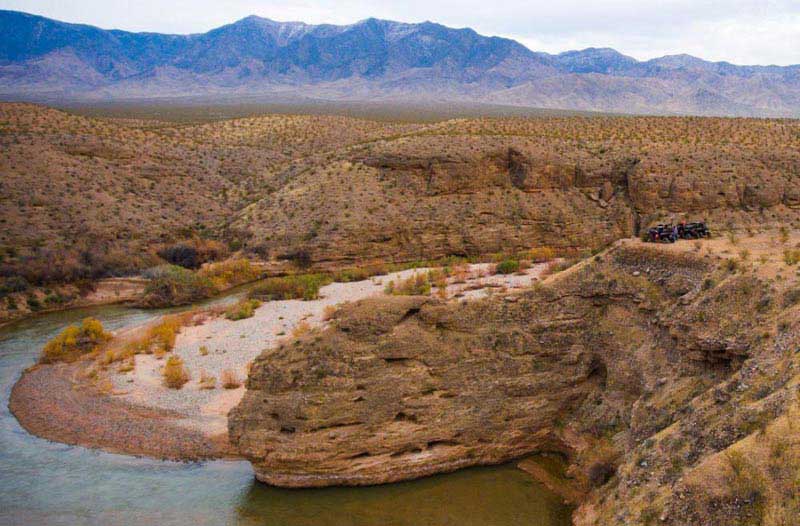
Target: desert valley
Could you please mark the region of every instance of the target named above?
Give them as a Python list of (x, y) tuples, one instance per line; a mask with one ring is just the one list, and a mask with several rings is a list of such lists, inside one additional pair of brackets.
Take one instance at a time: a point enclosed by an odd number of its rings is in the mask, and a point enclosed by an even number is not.
[[(450, 524), (790, 526), (800, 523), (800, 125), (796, 118), (797, 66), (744, 70), (685, 61), (618, 61), (602, 72), (581, 70), (609, 59), (609, 53), (541, 55), (510, 41), (461, 32), (440, 63), (417, 47), (449, 28), (369, 20), (352, 26), (298, 26), (250, 18), (203, 35), (176, 36), (101, 30), (3, 11), (0, 23), (16, 29), (0, 49), (0, 174), (0, 382), (4, 387), (0, 463), (3, 473), (0, 521), (16, 524)], [(359, 55), (332, 65), (326, 45), (360, 49), (364, 32), (378, 31), (387, 50), (380, 68)], [(463, 105), (400, 98), (442, 80)], [(263, 64), (243, 51), (218, 68), (216, 52), (235, 50), (264, 37)], [(695, 96), (666, 99), (655, 94), (689, 87)], [(704, 222), (711, 235), (690, 235), (686, 222)], [(66, 63), (84, 74), (52, 80)], [(89, 49), (105, 49), (108, 65), (89, 57)], [(172, 99), (182, 91), (219, 99)], [(608, 83), (636, 85), (624, 97)], [(743, 93), (760, 82), (761, 96), (745, 99)], [(308, 100), (284, 97), (291, 84)], [(313, 40), (316, 63), (301, 51)], [(616, 92), (615, 99), (598, 95), (597, 85)], [(169, 490), (158, 504), (153, 488)], [(407, 62), (427, 55), (425, 67)], [(253, 91), (267, 77), (270, 90)]]

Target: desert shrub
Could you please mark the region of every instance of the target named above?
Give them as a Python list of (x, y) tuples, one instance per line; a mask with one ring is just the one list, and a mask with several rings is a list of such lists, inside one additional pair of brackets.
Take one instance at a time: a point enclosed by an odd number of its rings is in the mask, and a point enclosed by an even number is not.
[(133, 358), (129, 360), (124, 362), (125, 363), (120, 364), (117, 370), (118, 373), (125, 373), (133, 371), (135, 368), (135, 358), (134, 360)]
[(150, 280), (146, 287), (140, 305), (147, 307), (161, 307), (188, 304), (208, 297), (214, 294), (217, 290), (212, 281), (207, 277), (175, 265), (163, 265), (150, 270), (146, 275)]
[(166, 387), (174, 389), (180, 389), (189, 379), (189, 375), (184, 365), (183, 361), (180, 357), (173, 355), (168, 358), (165, 364), (162, 372), (164, 384)]
[(217, 290), (222, 290), (258, 279), (261, 275), (260, 271), (251, 264), (249, 260), (245, 259), (237, 259), (214, 263), (204, 266), (198, 273), (200, 277), (210, 280)]
[(70, 325), (44, 346), (40, 362), (45, 363), (51, 363), (59, 361), (71, 361), (84, 354), (92, 352), (111, 339), (111, 334), (105, 331), (101, 322), (93, 318), (85, 318), (80, 326)]
[(331, 277), (324, 274), (302, 274), (271, 278), (268, 279), (250, 291), (249, 297), (263, 301), (270, 301), (294, 299), (313, 300), (319, 298), (319, 289), (323, 286), (331, 282)]
[(200, 267), (201, 263), (197, 250), (193, 247), (187, 244), (181, 243), (163, 248), (157, 252), (158, 256), (171, 264), (190, 269), (196, 269)]
[(783, 296), (783, 304), (784, 308), (786, 308), (797, 304), (800, 300), (800, 288), (795, 288), (786, 291)]
[(37, 297), (33, 295), (29, 295), (26, 299), (26, 303), (28, 307), (31, 311), (37, 311), (42, 308), (41, 302)]
[(255, 310), (262, 304), (260, 300), (244, 298), (227, 309), (225, 313), (225, 317), (230, 320), (235, 321), (250, 318), (254, 315)]
[(101, 243), (91, 246), (74, 246), (70, 248), (55, 250), (44, 249), (37, 251), (35, 255), (19, 257), (0, 265), (0, 276), (9, 277), (16, 276), (22, 278), (30, 284), (39, 286), (56, 283), (72, 283), (83, 280), (89, 280), (112, 276), (128, 275), (156, 262), (158, 258), (148, 253), (133, 255), (129, 252)]
[(220, 382), (223, 388), (228, 389), (235, 389), (241, 386), (241, 383), (238, 379), (235, 373), (230, 369), (226, 369), (221, 372), (220, 377)]
[(555, 258), (555, 252), (552, 248), (546, 247), (535, 248), (528, 251), (527, 257), (532, 261), (538, 263), (546, 262), (551, 260)]
[(216, 378), (207, 374), (205, 370), (201, 370), (199, 380), (199, 385), (200, 389), (206, 390), (210, 390), (215, 389), (216, 385)]
[(157, 353), (165, 353), (173, 350), (178, 332), (181, 324), (179, 318), (174, 316), (164, 317), (158, 324), (151, 327), (147, 332), (146, 339), (148, 351)]
[(334, 273), (332, 277), (333, 281), (340, 282), (347, 282), (362, 281), (378, 275), (385, 275), (388, 271), (387, 265), (381, 264), (374, 264), (365, 266), (340, 270)]
[(789, 236), (789, 232), (787, 227), (785, 226), (781, 226), (779, 230), (779, 239), (782, 244), (786, 244), (788, 242)]
[(429, 295), (431, 290), (431, 284), (427, 273), (416, 273), (411, 276), (397, 283), (390, 281), (385, 288), (385, 293), (392, 295)]
[(787, 265), (792, 266), (800, 262), (800, 250), (796, 249), (788, 249), (784, 250), (783, 257), (784, 261)]
[(495, 265), (495, 273), (500, 274), (512, 274), (520, 271), (520, 264), (519, 260), (511, 259), (507, 259)]
[(446, 299), (447, 293), (447, 279), (452, 273), (452, 269), (449, 267), (445, 267), (438, 269), (433, 269), (428, 272), (428, 280), (432, 287), (436, 287), (438, 296), (443, 299)]
[(292, 330), (292, 338), (300, 338), (308, 333), (312, 330), (310, 324), (306, 321), (302, 319)]
[(207, 240), (195, 238), (164, 247), (157, 252), (158, 256), (171, 264), (190, 269), (196, 269), (206, 262), (217, 260), (225, 256), (227, 252), (225, 247), (222, 243), (212, 240)]
[(49, 306), (58, 305), (62, 305), (72, 300), (74, 298), (70, 295), (65, 295), (58, 292), (51, 292), (44, 297), (44, 303)]
[(117, 359), (124, 359), (140, 353), (162, 355), (173, 350), (178, 332), (184, 321), (181, 315), (165, 316), (157, 323), (146, 328), (146, 330), (128, 338), (124, 343), (121, 350), (117, 350)]
[(284, 256), (282, 258), (290, 261), (299, 269), (308, 269), (311, 265), (313, 261), (311, 255), (306, 249), (301, 249)]
[(613, 464), (607, 461), (597, 461), (591, 465), (588, 471), (588, 478), (593, 487), (599, 487), (605, 484), (614, 476), (616, 469)]
[(0, 278), (0, 298), (2, 298), (13, 293), (23, 292), (29, 289), (30, 285), (26, 279), (22, 276), (14, 275), (15, 276), (4, 277)]
[(733, 495), (749, 505), (750, 509), (744, 512), (753, 515), (754, 524), (763, 524), (760, 520), (764, 511), (764, 502), (766, 498), (766, 485), (763, 477), (754, 463), (740, 450), (729, 450), (725, 454), (729, 463), (732, 475), (730, 482), (730, 489)]

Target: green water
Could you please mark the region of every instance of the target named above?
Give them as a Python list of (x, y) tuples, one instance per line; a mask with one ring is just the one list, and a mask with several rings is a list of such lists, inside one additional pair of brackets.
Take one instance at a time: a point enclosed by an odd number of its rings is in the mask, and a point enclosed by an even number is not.
[(554, 495), (512, 466), (476, 468), (404, 483), (373, 487), (288, 490), (269, 487), (255, 481), (248, 462), (219, 461), (200, 463), (173, 463), (110, 454), (51, 442), (31, 436), (21, 428), (8, 409), (10, 390), (24, 368), (34, 363), (41, 345), (66, 325), (90, 315), (100, 318), (107, 328), (114, 329), (141, 323), (161, 313), (111, 306), (49, 314), (0, 329), (0, 525), (167, 525), (368, 526), (496, 525), (561, 526), (569, 524), (569, 509)]

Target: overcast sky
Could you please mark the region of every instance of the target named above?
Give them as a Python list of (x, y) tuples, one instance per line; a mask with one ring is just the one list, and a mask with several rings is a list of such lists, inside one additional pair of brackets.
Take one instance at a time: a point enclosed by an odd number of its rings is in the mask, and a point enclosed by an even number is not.
[(611, 47), (641, 60), (669, 54), (687, 53), (711, 60), (725, 60), (740, 64), (800, 64), (800, 0), (498, 0), (128, 0), (0, 0), (0, 8), (25, 11), (67, 21), (125, 30), (188, 33), (202, 32), (253, 14), (281, 21), (297, 20), (312, 23), (346, 24), (370, 17), (412, 22), (430, 20), (454, 27), (471, 27), (483, 34), (514, 38), (534, 50), (552, 52), (591, 47)]

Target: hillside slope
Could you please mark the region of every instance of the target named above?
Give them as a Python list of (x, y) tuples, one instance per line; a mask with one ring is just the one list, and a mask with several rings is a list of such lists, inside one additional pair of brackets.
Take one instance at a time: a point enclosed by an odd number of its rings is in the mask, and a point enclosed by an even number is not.
[(577, 250), (594, 250), (622, 237), (638, 235), (642, 227), (661, 220), (707, 219), (716, 231), (783, 224), (796, 226), (800, 215), (798, 123), (789, 121), (663, 118), (574, 118), (452, 120), (394, 137), (348, 148), (301, 172), (290, 183), (243, 209), (230, 224), (247, 248), (266, 258), (282, 258), (305, 252), (312, 261), (333, 265), (350, 264), (366, 258), (409, 260), (458, 254), (473, 255), (543, 246)]
[(547, 246), (572, 252), (596, 249), (660, 220), (707, 219), (715, 232), (782, 225), (799, 227), (800, 126), (796, 121), (746, 119), (551, 117), (528, 119), (460, 119), (431, 124), (404, 124), (339, 117), (278, 115), (199, 123), (181, 123), (87, 118), (28, 104), (0, 104), (1, 248), (3, 276), (21, 275), (34, 284), (132, 273), (162, 261), (154, 255), (160, 246), (195, 236), (215, 238), (260, 260), (301, 259), (303, 263), (328, 268), (363, 264), (375, 260), (407, 261), (453, 255), (481, 255)]
[(405, 130), (409, 126), (325, 116), (269, 116), (203, 124), (181, 124), (125, 120), (90, 119), (30, 104), (0, 104), (0, 222), (0, 269), (5, 276), (20, 275), (34, 283), (67, 281), (135, 272), (158, 261), (154, 253), (157, 245), (197, 235), (206, 237), (218, 235), (233, 215), (254, 200), (281, 187), (291, 175), (281, 169), (294, 159), (313, 159), (348, 145)]

